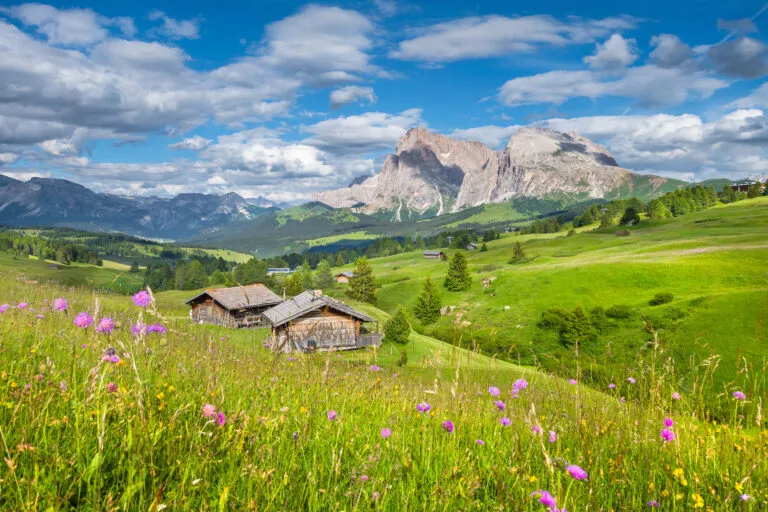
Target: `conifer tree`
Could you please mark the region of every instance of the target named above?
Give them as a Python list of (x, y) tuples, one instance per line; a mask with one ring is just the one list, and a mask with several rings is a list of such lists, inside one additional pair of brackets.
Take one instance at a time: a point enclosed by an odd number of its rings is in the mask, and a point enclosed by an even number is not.
[(326, 260), (322, 260), (317, 267), (314, 281), (316, 286), (322, 289), (332, 288), (334, 284), (334, 280), (331, 274), (331, 268), (329, 264)]
[(296, 270), (285, 282), (285, 291), (286, 295), (293, 297), (299, 295), (307, 289), (304, 286), (304, 280), (301, 272)]
[(438, 289), (430, 277), (427, 277), (421, 294), (417, 297), (414, 315), (420, 320), (423, 325), (428, 325), (437, 321), (440, 318), (441, 300)]
[(398, 306), (396, 313), (384, 326), (385, 341), (401, 344), (406, 344), (409, 340), (411, 329), (404, 309), (402, 306)]
[(372, 304), (376, 304), (376, 295), (375, 297), (376, 285), (375, 278), (372, 267), (367, 259), (364, 255), (356, 260), (353, 276), (349, 281), (349, 287), (347, 291), (347, 295), (356, 300)]
[(513, 254), (508, 263), (515, 264), (525, 262), (527, 258), (526, 254), (519, 241), (514, 245)]
[(337, 256), (335, 266), (338, 267), (345, 265), (345, 262), (343, 257), (341, 253), (340, 252)]
[(456, 252), (450, 262), (448, 272), (443, 284), (449, 291), (461, 291), (468, 290), (471, 286), (471, 279), (466, 259), (462, 252)]

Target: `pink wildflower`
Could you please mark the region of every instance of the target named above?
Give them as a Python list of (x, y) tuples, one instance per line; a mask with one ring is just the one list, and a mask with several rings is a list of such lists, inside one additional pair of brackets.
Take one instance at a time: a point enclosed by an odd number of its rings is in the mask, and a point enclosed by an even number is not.
[(558, 437), (556, 433), (556, 432), (550, 430), (549, 433), (549, 440), (548, 438), (549, 443), (554, 443), (557, 441)]
[(541, 434), (542, 432), (542, 428), (536, 425), (532, 425), (531, 427), (531, 431), (536, 434)]
[(141, 290), (132, 296), (133, 303), (139, 307), (146, 307), (150, 305), (152, 301), (150, 294), (145, 290)]
[(511, 423), (511, 422), (510, 418), (506, 417), (502, 417), (500, 421), (500, 424), (505, 427), (509, 426)]
[(666, 428), (661, 430), (661, 438), (666, 442), (670, 442), (674, 440), (675, 436), (674, 432), (669, 429)]
[(521, 390), (527, 388), (528, 386), (528, 382), (524, 379), (520, 378), (522, 379), (517, 379), (513, 384), (513, 388), (517, 390)]
[(428, 412), (431, 408), (430, 404), (426, 402), (423, 402), (416, 405), (416, 408), (419, 412), (424, 413)]
[(588, 473), (584, 469), (577, 465), (570, 465), (566, 467), (566, 471), (576, 480), (584, 480), (588, 478)]
[(107, 392), (112, 393), (113, 393), (117, 392), (118, 388), (118, 386), (113, 382), (109, 382), (106, 386), (106, 388)]
[(617, 386), (613, 383), (610, 383), (608, 386), (609, 389), (615, 389), (616, 387)]
[(1, 305), (0, 306), (0, 313), (5, 313), (9, 308), (10, 307), (9, 304), (3, 304)]
[(102, 318), (95, 330), (100, 333), (110, 334), (115, 327), (115, 321), (108, 317), (104, 317), (106, 318)]
[(443, 421), (442, 427), (446, 432), (451, 433), (455, 430), (455, 427), (452, 421), (448, 420), (447, 419), (444, 423)]
[(665, 427), (672, 427), (674, 424), (674, 422), (671, 418), (667, 417), (664, 421), (663, 423)]
[(744, 400), (746, 399), (746, 395), (743, 392), (739, 391), (734, 391), (732, 394), (733, 397), (738, 400)]
[(222, 412), (217, 412), (216, 417), (217, 423), (219, 427), (222, 427), (226, 422), (226, 417), (224, 413)]
[(494, 404), (500, 411), (504, 411), (506, 407), (505, 403), (503, 401), (499, 400), (498, 400), (494, 402)]
[(476, 442), (476, 444), (483, 446), (485, 445), (485, 442), (481, 439), (477, 439)]
[(556, 499), (552, 494), (544, 490), (540, 490), (535, 492), (530, 495), (539, 498), (540, 503), (546, 506), (551, 508), (556, 507)]
[(382, 437), (385, 439), (387, 439), (392, 436), (390, 435), (392, 434), (391, 429), (387, 428), (383, 428), (380, 432)]
[(380, 367), (376, 365), (371, 365), (369, 368), (370, 371), (375, 372), (379, 371), (380, 369)]
[(89, 314), (85, 312), (81, 312), (74, 318), (73, 322), (76, 326), (84, 329), (89, 327), (93, 323), (93, 318)]
[(327, 414), (327, 416), (329, 421), (334, 421), (337, 417), (337, 412), (334, 410), (330, 410)]
[(636, 379), (632, 377), (628, 377), (626, 380), (631, 384), (636, 384)]
[(499, 388), (494, 386), (490, 386), (488, 389), (488, 393), (493, 396), (495, 397), (499, 396), (501, 392)]
[(570, 379), (569, 382), (572, 385), (577, 385), (578, 383), (576, 379)]
[(58, 311), (63, 312), (67, 310), (68, 306), (68, 304), (66, 300), (62, 298), (58, 298), (54, 300), (54, 309)]
[(681, 400), (681, 396), (679, 392), (673, 392), (671, 396), (672, 399), (675, 400)]
[(216, 416), (216, 408), (212, 404), (208, 403), (203, 406), (202, 410), (202, 414), (204, 418), (211, 419)]
[(16, 307), (17, 309), (21, 309), (22, 310), (27, 308), (28, 307), (28, 303), (26, 302), (19, 302)]
[(361, 475), (359, 478), (360, 481), (363, 482), (367, 482), (369, 479), (370, 478), (366, 475)]

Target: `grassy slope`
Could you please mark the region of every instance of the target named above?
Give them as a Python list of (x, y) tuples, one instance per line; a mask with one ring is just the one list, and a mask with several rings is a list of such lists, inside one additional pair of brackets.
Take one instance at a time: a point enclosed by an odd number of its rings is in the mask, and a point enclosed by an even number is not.
[[(539, 364), (566, 374), (576, 372), (573, 354), (535, 326), (543, 310), (554, 306), (594, 308), (626, 303), (642, 314), (658, 316), (681, 310), (685, 315), (674, 329), (668, 329), (665, 348), (680, 361), (692, 354), (720, 354), (723, 375), (731, 375), (741, 354), (749, 354), (753, 363), (768, 355), (764, 319), (768, 304), (768, 198), (759, 198), (661, 222), (644, 221), (627, 237), (616, 237), (613, 229), (582, 233), (572, 238), (563, 234), (549, 235), (508, 236), (488, 244), (490, 251), (467, 253), (473, 277), (473, 288), (467, 293), (444, 292), (443, 304), (454, 305), (463, 313), (442, 318), (436, 326), (427, 329), (445, 339), (477, 340), (482, 347), (528, 364)], [(412, 306), (427, 274), (441, 281), (447, 269), (447, 263), (424, 259), (418, 252), (371, 260), (381, 288), (378, 295), (381, 308), (392, 313), (398, 304)], [(582, 347), (581, 364), (609, 376), (645, 353), (648, 336), (638, 315), (634, 321), (617, 323), (596, 345)], [(533, 261), (511, 267), (506, 262), (516, 241), (521, 241)], [(653, 308), (647, 302), (658, 292), (672, 292), (676, 298), (672, 304)], [(480, 279), (493, 276), (497, 278), (491, 288), (482, 289)]]

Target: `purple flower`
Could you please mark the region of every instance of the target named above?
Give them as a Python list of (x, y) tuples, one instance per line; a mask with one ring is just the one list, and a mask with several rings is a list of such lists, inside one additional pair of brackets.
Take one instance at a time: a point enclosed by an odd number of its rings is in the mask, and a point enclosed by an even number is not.
[(375, 501), (380, 497), (380, 493), (376, 491), (374, 491), (371, 496), (372, 500)]
[(38, 319), (44, 319), (44, 316), (41, 314), (37, 314), (36, 317)]
[(426, 402), (421, 402), (423, 403), (417, 403), (416, 408), (419, 412), (424, 413), (428, 412), (431, 408), (430, 404)]
[(118, 388), (118, 386), (113, 382), (109, 382), (106, 386), (106, 388), (107, 392), (112, 393), (113, 393), (117, 392)]
[(110, 334), (115, 327), (115, 323), (110, 317), (102, 318), (95, 330), (100, 333)]
[(569, 382), (572, 385), (577, 385), (578, 383), (576, 379), (570, 379)]
[(202, 415), (204, 418), (211, 419), (215, 417), (216, 413), (216, 407), (209, 403), (207, 403), (203, 406), (202, 411)]
[(609, 389), (615, 389), (616, 387), (617, 386), (613, 383), (610, 383), (608, 386)]
[(136, 323), (138, 324), (134, 324), (131, 328), (131, 333), (134, 335), (138, 335), (142, 334), (146, 332), (146, 327), (145, 325), (141, 323)]
[(647, 507), (652, 508), (660, 508), (660, 504), (659, 502), (655, 500), (650, 500), (646, 505)]
[(380, 369), (380, 367), (376, 365), (371, 365), (369, 368), (370, 371), (375, 372), (379, 371)]
[(0, 313), (5, 313), (9, 308), (10, 307), (9, 304), (3, 304), (1, 305), (0, 306)]
[(145, 290), (141, 290), (132, 296), (133, 303), (139, 307), (146, 307), (152, 303), (152, 299), (149, 293)]
[(226, 422), (226, 417), (224, 413), (222, 412), (217, 412), (216, 416), (216, 420), (219, 427), (222, 427)]
[(739, 497), (741, 501), (748, 501), (751, 497), (750, 495), (746, 494), (741, 494)]
[(632, 377), (628, 377), (626, 380), (631, 384), (636, 384), (636, 379)]
[(733, 397), (738, 400), (744, 400), (746, 399), (746, 395), (743, 392), (739, 391), (734, 391), (732, 394)]
[(68, 386), (66, 382), (66, 381), (61, 380), (63, 381), (60, 381), (60, 388), (61, 392), (66, 393), (68, 390)]
[(114, 364), (119, 363), (120, 359), (117, 355), (113, 354), (107, 354), (103, 356), (101, 360), (104, 362), (110, 362)]
[(392, 436), (390, 435), (392, 434), (391, 429), (387, 428), (383, 428), (380, 432), (382, 437), (385, 439), (387, 439)]
[(330, 410), (327, 414), (327, 416), (329, 421), (334, 421), (337, 417), (337, 412), (334, 410)]
[(504, 411), (506, 407), (505, 403), (502, 401), (500, 400), (498, 400), (494, 402), (494, 404), (499, 410)]
[(66, 300), (62, 298), (58, 298), (54, 300), (54, 309), (58, 311), (63, 312), (67, 310), (68, 308), (68, 304)]
[(513, 388), (519, 391), (528, 387), (528, 382), (524, 379), (520, 378), (522, 379), (517, 379), (513, 384)]
[(488, 389), (488, 393), (493, 396), (495, 397), (499, 396), (501, 392), (499, 388), (494, 386), (490, 386)]
[(622, 396), (619, 401), (622, 403), (625, 403), (626, 402), (626, 398)]
[(148, 326), (147, 325), (146, 331), (148, 334), (151, 333), (156, 333), (163, 334), (167, 332), (167, 328), (161, 324), (155, 323), (157, 324), (152, 324)]
[(366, 475), (361, 475), (359, 478), (360, 481), (363, 482), (367, 482), (369, 479), (370, 478)]
[(662, 439), (666, 442), (670, 442), (674, 440), (675, 436), (674, 432), (666, 428), (662, 429), (660, 434)]
[(16, 307), (18, 309), (25, 309), (28, 307), (28, 303), (26, 302), (19, 302)]
[(554, 443), (557, 441), (558, 437), (556, 433), (556, 432), (550, 430), (549, 433), (549, 440), (548, 438), (549, 443)]
[(537, 497), (542, 504), (546, 506), (551, 508), (556, 507), (556, 499), (552, 494), (547, 491), (543, 490), (539, 490), (531, 494), (531, 496)]
[(476, 444), (483, 446), (485, 445), (485, 442), (481, 439), (477, 439), (476, 442)]
[(291, 362), (295, 361), (295, 357), (294, 356), (290, 356), (286, 359), (290, 362)]
[(500, 424), (505, 427), (509, 426), (511, 423), (511, 422), (510, 418), (506, 417), (502, 417), (500, 421)]
[(542, 432), (542, 428), (536, 425), (532, 425), (531, 427), (531, 431), (536, 434), (541, 434)]
[(679, 392), (673, 392), (671, 396), (672, 399), (675, 400), (681, 400), (681, 396)]
[(452, 421), (448, 420), (446, 420), (446, 421), (442, 423), (442, 427), (446, 432), (451, 433), (455, 430), (455, 427)]
[(588, 477), (588, 473), (584, 469), (577, 465), (570, 465), (566, 467), (566, 471), (576, 480), (586, 480)]
[(674, 425), (674, 421), (671, 418), (667, 417), (663, 422), (664, 426), (668, 428), (673, 426)]

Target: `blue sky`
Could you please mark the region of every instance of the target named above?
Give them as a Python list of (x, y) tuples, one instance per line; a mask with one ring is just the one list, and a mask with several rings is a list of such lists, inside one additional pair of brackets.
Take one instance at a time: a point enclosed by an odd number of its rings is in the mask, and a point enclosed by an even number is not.
[(169, 195), (184, 192), (235, 193), (295, 201), (310, 199), (312, 192), (346, 185), (352, 178), (377, 172), (382, 159), (409, 127), (423, 126), (455, 137), (477, 139), (499, 149), (519, 127), (531, 124), (580, 133), (607, 146), (624, 168), (690, 180), (767, 174), (768, 108), (768, 51), (762, 34), (768, 29), (765, 1), (577, 2), (518, 5), (508, 2), (420, 2), (416, 5), (396, 0), (309, 3), (291, 1), (233, 2), (118, 2), (12, 4), (0, 8), (0, 173), (19, 179), (41, 176), (68, 178), (98, 190), (131, 195)]

